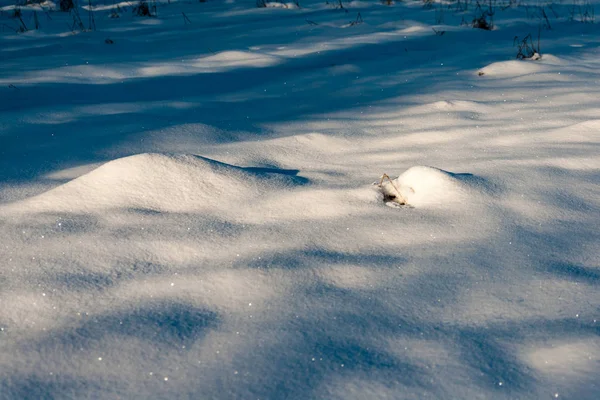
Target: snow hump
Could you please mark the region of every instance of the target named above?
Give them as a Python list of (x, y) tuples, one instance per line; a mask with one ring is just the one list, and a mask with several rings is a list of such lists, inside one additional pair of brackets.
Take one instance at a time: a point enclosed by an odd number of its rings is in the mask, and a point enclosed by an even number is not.
[(117, 159), (106, 163), (94, 170), (69, 182), (40, 195), (14, 204), (10, 207), (13, 211), (34, 212), (91, 212), (98, 210), (119, 208), (144, 209), (159, 211), (185, 212), (225, 206), (232, 202), (240, 203), (257, 196), (305, 182), (307, 179), (296, 176), (298, 170), (285, 170), (266, 168), (242, 168), (195, 155), (172, 155), (152, 153), (145, 153)]
[(427, 166), (415, 166), (408, 169), (396, 179), (389, 181), (384, 181), (381, 186), (381, 190), (384, 196), (384, 200), (416, 207), (441, 206), (451, 204), (464, 203), (485, 192), (489, 189), (483, 179), (470, 174), (458, 174)]

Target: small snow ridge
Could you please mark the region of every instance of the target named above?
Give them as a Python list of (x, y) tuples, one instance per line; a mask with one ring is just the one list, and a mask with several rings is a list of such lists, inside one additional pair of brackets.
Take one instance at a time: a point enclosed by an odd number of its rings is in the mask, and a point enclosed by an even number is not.
[(481, 69), (479, 73), (489, 76), (502, 77), (511, 77), (543, 72), (544, 70), (543, 66), (537, 63), (519, 60), (510, 60), (512, 61), (497, 62), (489, 65)]
[(270, 55), (244, 51), (226, 51), (195, 59), (188, 61), (179, 60), (162, 63), (147, 65), (138, 69), (135, 75), (137, 77), (152, 77), (176, 75), (189, 75), (203, 73), (207, 73), (222, 72), (238, 68), (260, 68), (274, 66), (280, 62), (280, 58)]
[(299, 9), (298, 5), (294, 3), (290, 2), (289, 3), (277, 2), (265, 2), (264, 5), (267, 8), (273, 8), (294, 9)]
[(480, 75), (492, 76), (502, 78), (515, 77), (532, 74), (550, 72), (555, 67), (565, 65), (567, 61), (549, 54), (544, 54), (542, 58), (519, 60), (514, 60), (498, 62), (493, 63), (485, 67), (478, 71), (479, 76)]
[(280, 61), (277, 57), (258, 53), (242, 51), (224, 51), (213, 55), (197, 59), (194, 66), (199, 67), (217, 67), (221, 68), (228, 67), (264, 67), (276, 64)]
[(257, 196), (297, 184), (305, 183), (306, 179), (296, 176), (298, 170), (281, 170), (273, 168), (242, 168), (195, 155), (172, 155), (152, 153), (144, 153), (111, 161), (90, 172), (54, 189), (35, 197), (13, 204), (11, 210), (26, 212), (90, 212), (108, 209), (141, 209), (159, 211), (187, 212), (213, 208), (233, 207)]
[(394, 180), (389, 179), (381, 182), (380, 187), (385, 203), (391, 206), (404, 205), (416, 207), (433, 207), (464, 203), (475, 196), (488, 190), (484, 180), (469, 174), (456, 174), (432, 167), (424, 166), (415, 166), (410, 168)]

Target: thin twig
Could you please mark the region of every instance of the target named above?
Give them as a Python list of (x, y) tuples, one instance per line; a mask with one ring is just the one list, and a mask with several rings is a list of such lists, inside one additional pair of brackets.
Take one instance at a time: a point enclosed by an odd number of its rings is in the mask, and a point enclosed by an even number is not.
[(542, 14), (545, 19), (547, 26), (549, 30), (552, 30), (552, 28), (546, 13), (545, 12), (544, 8), (542, 6)]
[(401, 204), (406, 204), (406, 200), (401, 194), (399, 189), (395, 184), (391, 178), (385, 173), (384, 173), (381, 178), (380, 182), (378, 186), (383, 188), (383, 182), (386, 178), (389, 181), (392, 186), (396, 191), (397, 195), (397, 201)]

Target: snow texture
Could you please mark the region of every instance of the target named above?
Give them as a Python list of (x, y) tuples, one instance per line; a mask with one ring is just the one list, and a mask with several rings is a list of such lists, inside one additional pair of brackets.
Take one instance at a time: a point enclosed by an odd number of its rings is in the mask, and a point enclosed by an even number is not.
[[(371, 1), (274, 3), (259, 8), (254, 1), (158, 2), (155, 17), (137, 17), (130, 2), (79, 2), (84, 31), (73, 23), (74, 14), (54, 11), (52, 2), (19, 5), (27, 32), (20, 32), (13, 1), (0, 0), (0, 369), (0, 399), (584, 399), (600, 399), (600, 156), (600, 54), (598, 25), (589, 21), (595, 3), (495, 2), (493, 31), (470, 28), (477, 7), (471, 2), (465, 11), (455, 2), (387, 2)], [(541, 60), (517, 60), (514, 39), (537, 33), (541, 25)], [(87, 31), (93, 15), (97, 30)]]

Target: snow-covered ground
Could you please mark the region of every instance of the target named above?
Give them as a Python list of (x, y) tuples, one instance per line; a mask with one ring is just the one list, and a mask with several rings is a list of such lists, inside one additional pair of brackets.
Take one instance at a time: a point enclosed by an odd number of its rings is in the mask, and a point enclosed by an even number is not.
[[(0, 399), (180, 399), (551, 399), (596, 399), (600, 397), (600, 27), (589, 19), (599, 4), (586, 2), (493, 2), (493, 31), (467, 26), (480, 12), (475, 2), (396, 2), (389, 5), (375, 1), (345, 2), (303, 1), (257, 8), (256, 1), (158, 2), (156, 17), (134, 17), (131, 3), (93, 3), (93, 22), (84, 1), (78, 11), (85, 28), (94, 22), (96, 31), (81, 32), (71, 14), (52, 11), (52, 3), (21, 6), (22, 22), (14, 16), (13, 2), (1, 0), (0, 29)], [(540, 31), (541, 60), (517, 60), (517, 43), (530, 33), (537, 48)]]

